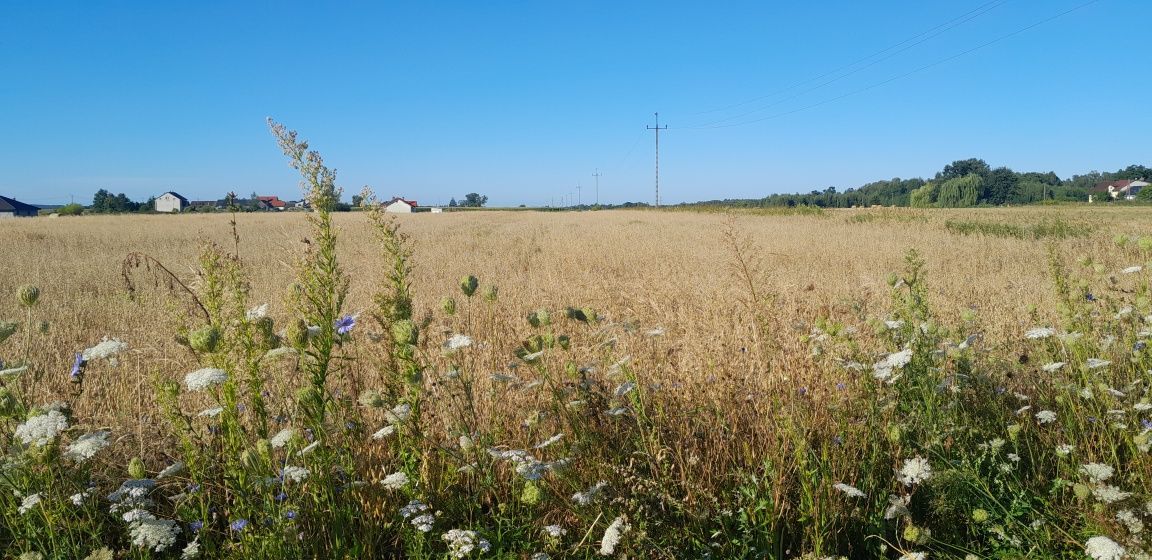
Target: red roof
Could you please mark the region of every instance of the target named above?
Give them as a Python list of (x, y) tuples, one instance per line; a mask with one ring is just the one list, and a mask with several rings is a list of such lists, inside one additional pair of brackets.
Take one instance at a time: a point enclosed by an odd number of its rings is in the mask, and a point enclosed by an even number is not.
[(1118, 180), (1114, 181), (1097, 183), (1092, 190), (1096, 191), (1105, 192), (1109, 191), (1110, 186), (1114, 190), (1119, 190), (1127, 187), (1134, 181), (1130, 180)]
[(262, 201), (267, 203), (271, 206), (277, 208), (282, 208), (286, 206), (286, 202), (279, 199), (278, 196), (272, 195), (274, 196), (256, 196), (257, 200)]
[(407, 204), (412, 207), (418, 207), (417, 201), (404, 199), (400, 197), (395, 197), (387, 204), (390, 205), (398, 201), (403, 202)]

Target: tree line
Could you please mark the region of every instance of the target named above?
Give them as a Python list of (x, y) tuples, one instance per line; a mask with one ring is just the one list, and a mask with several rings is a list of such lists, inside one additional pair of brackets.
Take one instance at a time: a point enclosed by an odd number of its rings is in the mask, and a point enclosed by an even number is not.
[[(702, 202), (697, 204), (738, 206), (742, 207), (811, 206), (832, 208), (863, 207), (875, 205), (925, 207), (965, 207), (1056, 202), (1087, 201), (1092, 188), (1099, 183), (1121, 180), (1152, 179), (1152, 170), (1142, 165), (1132, 165), (1114, 172), (1091, 172), (1062, 179), (1053, 172), (1018, 172), (1006, 167), (993, 168), (982, 159), (970, 158), (949, 163), (930, 180), (921, 178), (881, 180), (840, 192), (834, 186), (804, 194), (775, 194), (759, 199), (733, 199)], [(1143, 189), (1139, 198), (1152, 199), (1152, 189)], [(1109, 198), (1103, 195), (1101, 202)]]

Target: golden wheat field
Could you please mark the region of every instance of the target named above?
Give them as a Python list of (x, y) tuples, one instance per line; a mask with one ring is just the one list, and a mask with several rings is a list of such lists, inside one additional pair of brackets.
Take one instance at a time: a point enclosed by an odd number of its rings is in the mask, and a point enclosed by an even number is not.
[[(1116, 266), (1126, 265), (1114, 250), (1114, 235), (1147, 233), (1152, 211), (1142, 208), (1079, 207), (960, 210), (869, 209), (826, 211), (818, 215), (625, 211), (571, 213), (489, 212), (408, 215), (396, 218), (413, 243), (415, 268), (412, 279), (418, 316), (432, 313), (444, 296), (458, 295), (457, 280), (470, 273), (499, 288), (498, 301), (478, 306), (471, 335), (486, 343), (484, 364), (495, 372), (506, 365), (517, 342), (531, 330), (520, 318), (537, 308), (591, 307), (615, 322), (634, 326), (641, 335), (659, 328), (663, 335), (625, 337), (624, 350), (648, 379), (715, 386), (717, 379), (739, 378), (741, 383), (759, 384), (757, 372), (770, 371), (795, 383), (819, 385), (800, 339), (817, 319), (882, 316), (889, 302), (886, 275), (901, 270), (905, 251), (915, 248), (924, 257), (932, 303), (945, 321), (971, 309), (981, 317), (987, 340), (1016, 339), (1031, 323), (1029, 310), (1050, 316), (1053, 291), (1047, 264), (1049, 245), (1071, 259), (1085, 254)], [(157, 375), (177, 379), (194, 365), (194, 358), (173, 342), (166, 294), (138, 272), (139, 298), (129, 300), (121, 264), (127, 254), (140, 251), (157, 259), (185, 282), (193, 285), (199, 245), (211, 241), (238, 252), (251, 274), (253, 302), (269, 302), (273, 318), (281, 316), (308, 225), (301, 214), (237, 214), (235, 244), (229, 215), (121, 216), (18, 220), (0, 223), (0, 251), (7, 264), (0, 269), (0, 319), (24, 319), (11, 294), (22, 284), (38, 285), (44, 293), (32, 319), (47, 322), (47, 333), (36, 337), (29, 356), (38, 369), (26, 388), (34, 401), (68, 396), (68, 371), (74, 353), (110, 335), (127, 341), (133, 350), (120, 368), (90, 376), (73, 406), (98, 424), (130, 428), (137, 438), (120, 444), (146, 450), (154, 424), (151, 379)], [(336, 214), (343, 265), (353, 280), (347, 310), (368, 310), (383, 267), (363, 214)], [(1084, 237), (1038, 240), (955, 234), (944, 227), (949, 219), (1026, 225), (1054, 219), (1089, 231)], [(753, 289), (792, 332), (770, 334), (786, 344), (768, 358), (783, 367), (760, 368), (745, 350), (757, 335), (745, 306)]]

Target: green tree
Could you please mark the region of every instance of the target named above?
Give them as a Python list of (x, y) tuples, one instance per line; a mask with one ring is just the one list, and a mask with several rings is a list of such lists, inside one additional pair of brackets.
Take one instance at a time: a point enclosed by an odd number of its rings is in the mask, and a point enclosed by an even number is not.
[(100, 189), (95, 193), (91, 207), (94, 212), (106, 212), (111, 211), (110, 206), (111, 208), (110, 199), (114, 198), (112, 194), (106, 189)]
[(933, 206), (936, 202), (937, 196), (937, 188), (935, 183), (930, 182), (911, 192), (909, 196), (909, 202), (910, 206), (920, 208), (925, 208)]
[(1011, 202), (1016, 195), (1018, 183), (1020, 178), (1018, 174), (1006, 167), (999, 167), (990, 172), (984, 184), (984, 199), (988, 204), (1001, 205)]
[(945, 166), (943, 170), (936, 175), (935, 179), (940, 182), (963, 177), (972, 174), (976, 174), (982, 177), (986, 177), (991, 172), (991, 168), (984, 160), (976, 158), (972, 158), (964, 160), (957, 160)]
[(456, 207), (459, 205), (458, 204), (455, 198), (452, 198), (448, 206), (451, 207)]
[(949, 180), (940, 185), (939, 192), (936, 205), (940, 207), (950, 207), (954, 208), (975, 206), (983, 189), (983, 179), (976, 172), (965, 176)]
[(477, 193), (467, 193), (463, 201), (459, 202), (459, 206), (464, 207), (482, 207), (488, 201), (488, 197)]
[(78, 216), (82, 214), (84, 209), (82, 205), (78, 203), (71, 203), (63, 206), (55, 212), (61, 216)]

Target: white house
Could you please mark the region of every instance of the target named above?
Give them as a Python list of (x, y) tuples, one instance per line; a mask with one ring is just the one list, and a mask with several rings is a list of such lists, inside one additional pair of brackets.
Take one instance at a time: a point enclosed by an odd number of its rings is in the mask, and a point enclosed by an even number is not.
[(188, 207), (189, 202), (186, 198), (175, 192), (169, 191), (156, 198), (154, 204), (154, 208), (156, 212), (174, 213), (179, 212)]
[(416, 201), (407, 200), (399, 197), (395, 197), (385, 207), (385, 211), (389, 213), (411, 213), (417, 205)]

